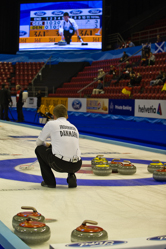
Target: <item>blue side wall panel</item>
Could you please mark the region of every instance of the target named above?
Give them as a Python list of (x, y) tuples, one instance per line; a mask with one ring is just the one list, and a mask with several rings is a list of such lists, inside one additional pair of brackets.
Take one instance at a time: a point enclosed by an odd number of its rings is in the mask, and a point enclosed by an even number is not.
[[(142, 48), (142, 46), (137, 46), (135, 47), (129, 48), (116, 50), (112, 50), (104, 52), (100, 51), (81, 51), (83, 50), (77, 51), (30, 51), (22, 52), (24, 51), (19, 52), (18, 51), (16, 55), (10, 55), (0, 54), (0, 61), (5, 61), (14, 63), (19, 62), (37, 62), (42, 61), (46, 62), (48, 58), (52, 55), (51, 63), (53, 64), (57, 64), (60, 62), (79, 62), (86, 61), (90, 63), (94, 61), (110, 59), (118, 58), (122, 57), (123, 53), (123, 51), (126, 51), (128, 55), (132, 55)], [(152, 44), (151, 49), (152, 53), (156, 52), (155, 51), (155, 44)], [(141, 55), (140, 51), (137, 55)], [(166, 50), (166, 43), (165, 45), (165, 52)]]

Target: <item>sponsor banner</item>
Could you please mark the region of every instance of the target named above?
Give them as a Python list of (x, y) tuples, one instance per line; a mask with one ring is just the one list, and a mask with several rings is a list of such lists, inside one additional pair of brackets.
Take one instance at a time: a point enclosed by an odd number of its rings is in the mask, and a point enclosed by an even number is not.
[[(19, 43), (47, 43), (58, 42), (62, 39), (61, 38), (60, 36), (52, 37), (46, 36), (48, 37), (28, 37), (22, 38), (24, 37), (20, 38), (22, 37), (19, 38)], [(86, 42), (100, 42), (102, 41), (102, 37), (100, 35), (99, 37), (93, 36), (81, 36), (85, 43)], [(72, 38), (72, 42), (78, 42), (78, 43), (80, 42), (78, 38), (76, 37), (78, 36), (73, 36)]]
[(135, 116), (141, 117), (154, 118), (162, 119), (166, 119), (166, 100), (144, 100), (138, 99), (140, 100), (135, 100)]
[(108, 114), (108, 99), (100, 99), (90, 98), (88, 99), (87, 100), (87, 112), (94, 113)]
[(53, 97), (49, 98), (50, 97), (46, 98), (48, 97), (43, 97), (41, 100), (41, 105), (45, 105), (47, 109), (49, 106), (49, 105), (53, 105), (54, 107), (58, 105), (58, 104), (62, 104), (68, 108), (68, 98), (51, 98)]
[(135, 102), (134, 100), (130, 100), (126, 99), (127, 100), (115, 99), (110, 99), (109, 102), (109, 114), (120, 115), (134, 116), (135, 107), (134, 104), (135, 106)]
[(68, 101), (68, 111), (81, 112), (86, 112), (86, 107), (87, 103), (86, 98), (76, 98), (78, 99), (74, 98), (69, 98)]
[(30, 17), (35, 17), (33, 18), (40, 17), (47, 17), (64, 16), (62, 15), (66, 12), (68, 12), (70, 17), (72, 16), (76, 16), (80, 15), (82, 16), (87, 15), (85, 16), (90, 15), (88, 16), (93, 15), (102, 15), (102, 8), (91, 8), (89, 9), (73, 9), (57, 10), (48, 10), (44, 11), (46, 10), (39, 11), (41, 10), (37, 11), (30, 11)]

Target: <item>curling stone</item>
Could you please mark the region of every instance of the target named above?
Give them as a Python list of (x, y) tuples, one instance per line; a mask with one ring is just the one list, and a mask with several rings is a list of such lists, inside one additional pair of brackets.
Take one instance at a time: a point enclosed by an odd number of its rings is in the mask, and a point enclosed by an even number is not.
[(48, 240), (50, 240), (49, 239), (51, 235), (50, 228), (45, 224), (41, 222), (40, 221), (39, 223), (37, 218), (33, 216), (29, 216), (26, 220), (15, 227), (14, 233), (22, 240), (26, 243), (29, 244), (37, 244), (42, 243)]
[(110, 165), (112, 169), (112, 173), (118, 173), (118, 166), (122, 165), (122, 162), (121, 164), (120, 159), (113, 159), (110, 163)]
[(89, 220), (85, 220), (81, 225), (82, 226), (77, 227), (76, 229), (72, 231), (71, 236), (71, 242), (77, 242), (94, 241), (106, 240), (108, 239), (108, 235), (106, 231), (102, 228), (97, 226), (87, 226), (86, 223), (92, 224), (93, 225), (97, 225), (98, 223), (94, 221)]
[(92, 167), (97, 164), (101, 163), (105, 164), (103, 163), (108, 163), (108, 160), (107, 159), (102, 156), (104, 155), (97, 155), (96, 157), (92, 159), (91, 163)]
[(20, 207), (23, 209), (29, 210), (33, 210), (33, 212), (21, 212), (14, 216), (12, 220), (12, 224), (13, 228), (14, 228), (22, 222), (26, 220), (29, 216), (34, 217), (36, 217), (37, 218), (39, 222), (45, 222), (45, 217), (43, 216), (39, 213), (37, 211), (34, 207), (24, 206)]
[(147, 168), (150, 173), (152, 173), (156, 170), (161, 169), (161, 168), (163, 165), (162, 161), (161, 163), (160, 160), (152, 160), (152, 163), (149, 164)]
[(123, 175), (131, 175), (136, 173), (136, 166), (133, 165), (130, 161), (124, 160), (124, 161), (121, 166), (120, 164), (118, 167), (118, 172)]
[(68, 43), (64, 40), (62, 40), (58, 42), (58, 45), (61, 46), (66, 46), (67, 44)]
[(166, 181), (166, 164), (165, 162), (163, 168), (157, 170), (153, 172), (153, 178), (157, 181)]
[(92, 169), (94, 174), (100, 176), (107, 176), (111, 174), (112, 173), (112, 169), (110, 165), (107, 163), (105, 164), (101, 163), (99, 164), (93, 165)]

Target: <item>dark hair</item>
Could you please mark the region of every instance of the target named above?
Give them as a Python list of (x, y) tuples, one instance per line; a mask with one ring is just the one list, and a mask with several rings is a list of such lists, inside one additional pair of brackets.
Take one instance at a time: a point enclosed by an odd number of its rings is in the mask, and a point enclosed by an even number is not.
[(63, 16), (69, 16), (69, 13), (67, 12), (65, 12)]
[(3, 82), (2, 87), (2, 89), (5, 88), (5, 84)]

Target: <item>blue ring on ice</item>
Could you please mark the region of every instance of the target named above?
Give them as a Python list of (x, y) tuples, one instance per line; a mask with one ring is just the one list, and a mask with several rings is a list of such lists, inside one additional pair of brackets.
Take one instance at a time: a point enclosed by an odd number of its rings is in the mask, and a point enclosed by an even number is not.
[[(11, 180), (27, 182), (40, 183), (43, 181), (43, 177), (35, 175), (31, 174), (26, 174), (22, 172), (15, 170), (15, 167), (21, 164), (31, 163), (36, 161), (36, 158), (23, 158), (19, 159), (14, 159), (0, 160), (0, 178)], [(128, 179), (114, 180), (116, 179), (111, 180), (111, 179), (107, 180), (95, 179), (77, 179), (78, 186), (110, 186), (114, 187), (119, 186), (137, 186), (158, 185), (165, 185), (166, 183), (166, 182), (159, 182), (155, 181), (151, 176), (150, 178), (132, 179)], [(151, 161), (147, 160), (141, 160), (131, 159), (129, 160), (133, 163), (139, 163), (148, 165)], [(58, 185), (67, 185), (66, 179), (62, 178), (56, 178), (56, 181)], [(92, 160), (92, 157), (82, 157), (83, 161), (86, 160)], [(109, 161), (113, 158), (108, 158)]]

